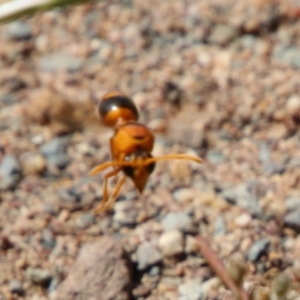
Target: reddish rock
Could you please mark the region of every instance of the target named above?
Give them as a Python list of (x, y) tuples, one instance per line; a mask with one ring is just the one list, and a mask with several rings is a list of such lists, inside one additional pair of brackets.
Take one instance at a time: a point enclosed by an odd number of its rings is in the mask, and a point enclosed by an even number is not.
[(122, 247), (112, 237), (104, 236), (96, 242), (85, 245), (81, 250), (79, 256), (71, 269), (67, 277), (56, 290), (51, 298), (57, 300), (101, 299), (102, 300), (125, 300), (130, 298), (129, 288), (131, 280), (129, 271)]

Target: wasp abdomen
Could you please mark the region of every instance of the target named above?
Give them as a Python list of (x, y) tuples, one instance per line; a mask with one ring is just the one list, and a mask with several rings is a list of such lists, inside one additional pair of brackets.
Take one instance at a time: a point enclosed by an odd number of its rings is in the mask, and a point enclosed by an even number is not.
[(98, 115), (105, 125), (112, 127), (131, 121), (137, 121), (139, 117), (138, 111), (134, 103), (130, 98), (119, 92), (111, 92), (104, 95), (100, 101), (98, 105), (97, 110)]

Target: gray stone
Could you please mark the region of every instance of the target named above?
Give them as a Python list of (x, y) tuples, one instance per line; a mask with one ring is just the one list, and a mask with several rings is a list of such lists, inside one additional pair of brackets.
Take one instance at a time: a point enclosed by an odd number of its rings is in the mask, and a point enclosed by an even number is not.
[(240, 184), (240, 185), (228, 188), (226, 188), (221, 192), (221, 196), (226, 200), (231, 203), (246, 209), (252, 216), (259, 216), (262, 214), (262, 210), (259, 204), (257, 197), (251, 193), (249, 188), (248, 186), (244, 184)]
[(285, 202), (287, 211), (293, 211), (299, 209), (300, 209), (300, 197), (296, 197), (294, 196), (292, 197), (288, 197)]
[(50, 282), (53, 276), (52, 276), (51, 272), (47, 269), (32, 268), (28, 268), (26, 271), (26, 276), (28, 280), (38, 285), (47, 286)]
[(154, 277), (159, 275), (161, 270), (160, 271), (160, 267), (157, 266), (153, 266), (153, 268), (152, 266), (148, 273), (150, 276)]
[(214, 226), (214, 234), (216, 235), (225, 234), (226, 232), (226, 224), (223, 217), (220, 215), (216, 218)]
[(56, 241), (55, 236), (51, 230), (47, 229), (46, 228), (43, 232), (42, 237), (42, 243), (45, 248), (49, 249), (53, 249), (55, 247), (56, 243)]
[(220, 45), (224, 45), (230, 42), (235, 38), (237, 37), (238, 33), (237, 29), (234, 28), (230, 26), (220, 24), (213, 27), (212, 33), (210, 35), (208, 39), (209, 43)]
[(32, 31), (31, 26), (27, 23), (23, 21), (16, 21), (10, 24), (8, 30), (9, 38), (17, 40), (26, 40), (31, 38), (32, 36)]
[(199, 279), (192, 279), (188, 281), (180, 285), (179, 284), (178, 290), (179, 296), (179, 300), (199, 300), (204, 299), (205, 295), (202, 289), (201, 284), (201, 280)]
[(269, 151), (269, 146), (265, 143), (260, 143), (259, 146), (259, 150), (258, 157), (261, 162), (264, 163), (270, 162), (271, 158), (270, 149)]
[(248, 34), (247, 34), (243, 36), (239, 39), (241, 44), (243, 48), (245, 48), (253, 50), (255, 46), (257, 39), (255, 36)]
[(11, 293), (21, 295), (24, 293), (24, 289), (22, 284), (19, 280), (15, 279), (12, 279), (9, 283), (9, 289)]
[(161, 261), (163, 257), (161, 253), (151, 242), (145, 241), (138, 246), (136, 254), (137, 255), (138, 269), (142, 270)]
[(224, 156), (222, 151), (217, 149), (212, 149), (214, 150), (209, 150), (207, 154), (207, 159), (211, 164), (216, 165), (222, 163), (224, 160)]
[(162, 221), (162, 226), (163, 224), (164, 231), (169, 231), (177, 229), (180, 230), (187, 231), (191, 229), (192, 227), (192, 220), (188, 213), (184, 212), (171, 212), (166, 215)]
[(42, 56), (40, 60), (39, 65), (42, 70), (51, 72), (60, 71), (76, 71), (80, 70), (83, 65), (83, 60), (79, 57), (72, 56), (71, 54), (62, 52), (56, 52), (54, 53), (47, 54), (43, 56)]
[(273, 53), (273, 58), (278, 61), (282, 63), (291, 67), (298, 68), (300, 68), (300, 50), (297, 48), (299, 47), (290, 46), (292, 47), (282, 48), (275, 48), (274, 52)]
[(268, 238), (262, 238), (262, 239), (255, 241), (250, 248), (248, 252), (248, 260), (252, 262), (258, 261), (261, 256), (266, 252), (268, 247), (269, 247), (270, 242)]
[(87, 212), (78, 217), (76, 221), (76, 225), (82, 229), (86, 229), (87, 228), (93, 224), (95, 219), (93, 215), (89, 212)]
[(298, 210), (294, 210), (287, 214), (284, 218), (284, 225), (287, 227), (294, 229), (298, 232), (300, 232), (300, 208), (296, 209)]
[(16, 104), (18, 100), (17, 99), (13, 93), (6, 93), (8, 94), (4, 94), (0, 95), (0, 105), (2, 105), (7, 107), (7, 106)]
[(67, 148), (67, 140), (64, 138), (56, 137), (47, 143), (43, 145), (40, 149), (41, 154), (46, 158), (47, 162), (51, 165), (53, 165), (61, 169), (65, 168), (69, 163), (70, 159), (66, 152)]
[(16, 187), (21, 178), (21, 168), (15, 156), (11, 155), (5, 155), (2, 160), (0, 166), (0, 189), (5, 190), (12, 189)]

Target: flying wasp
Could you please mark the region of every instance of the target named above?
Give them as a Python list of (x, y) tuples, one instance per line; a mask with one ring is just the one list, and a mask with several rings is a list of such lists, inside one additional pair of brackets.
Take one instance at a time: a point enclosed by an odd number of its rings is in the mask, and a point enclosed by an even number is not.
[[(186, 154), (170, 154), (158, 157), (153, 157), (151, 153), (155, 142), (154, 136), (150, 129), (138, 122), (139, 116), (137, 108), (132, 100), (121, 92), (116, 91), (105, 94), (99, 102), (97, 108), (97, 112), (98, 116), (105, 125), (114, 128), (114, 133), (110, 140), (110, 149), (112, 160), (97, 166), (91, 170), (90, 175), (94, 176), (108, 167), (114, 168), (104, 176), (103, 192), (101, 204), (96, 210), (98, 214), (112, 207), (127, 177), (131, 178), (137, 190), (142, 193), (147, 182), (149, 176), (153, 171), (155, 167), (155, 163), (162, 160), (175, 159), (185, 159), (197, 162), (202, 164), (202, 159), (197, 157)], [(114, 190), (110, 196), (108, 192), (108, 179), (117, 175), (122, 171), (123, 175), (118, 181)]]

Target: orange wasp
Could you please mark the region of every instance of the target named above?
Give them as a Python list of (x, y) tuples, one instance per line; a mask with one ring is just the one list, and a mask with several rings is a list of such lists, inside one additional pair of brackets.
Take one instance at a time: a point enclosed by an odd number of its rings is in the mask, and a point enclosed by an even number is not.
[[(203, 159), (185, 154), (171, 154), (158, 157), (153, 157), (151, 154), (154, 144), (154, 135), (146, 126), (138, 122), (139, 114), (134, 102), (130, 98), (119, 92), (111, 92), (104, 95), (97, 106), (97, 114), (104, 124), (115, 129), (114, 135), (110, 138), (110, 148), (112, 160), (97, 166), (89, 173), (93, 176), (109, 167), (113, 167), (113, 170), (108, 173), (104, 176), (104, 182), (102, 199), (101, 204), (96, 210), (97, 214), (112, 207), (127, 177), (131, 178), (135, 186), (141, 195), (149, 176), (153, 172), (156, 161), (171, 159), (186, 159), (201, 163)], [(108, 179), (116, 175), (122, 170), (124, 174), (118, 182), (110, 198), (108, 192)]]

